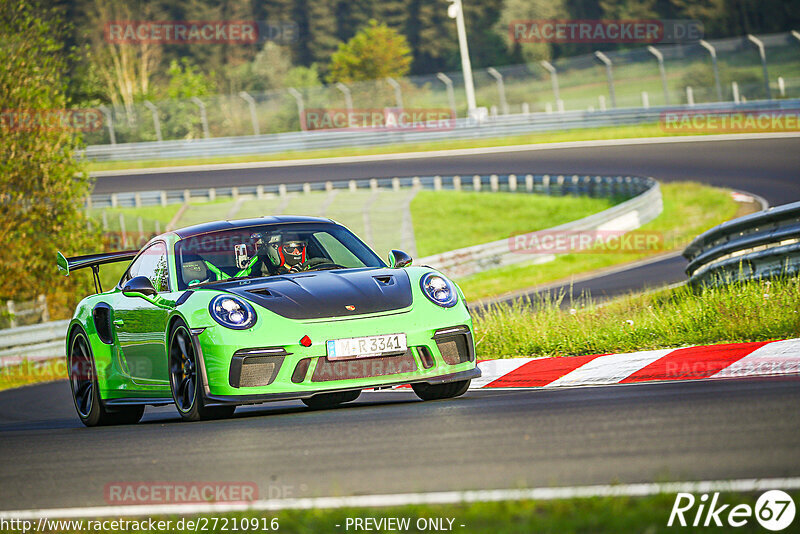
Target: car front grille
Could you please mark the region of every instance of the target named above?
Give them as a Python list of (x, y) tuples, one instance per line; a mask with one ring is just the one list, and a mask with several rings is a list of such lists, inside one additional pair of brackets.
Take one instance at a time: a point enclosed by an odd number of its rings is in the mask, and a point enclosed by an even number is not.
[(331, 361), (324, 357), (318, 358), (316, 366), (312, 375), (312, 382), (325, 382), (329, 381), (375, 377), (412, 372), (417, 370), (417, 365), (411, 347), (406, 352), (395, 356), (384, 356), (361, 359), (357, 359), (342, 361)]

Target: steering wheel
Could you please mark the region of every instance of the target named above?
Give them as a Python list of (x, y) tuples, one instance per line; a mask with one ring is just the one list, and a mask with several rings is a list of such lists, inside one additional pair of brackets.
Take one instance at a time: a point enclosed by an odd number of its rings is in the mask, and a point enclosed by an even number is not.
[(343, 266), (335, 263), (325, 258), (311, 258), (302, 263), (297, 265), (295, 270), (294, 266), (289, 272), (298, 272), (310, 270), (313, 268), (318, 268), (324, 266), (327, 268), (347, 268)]

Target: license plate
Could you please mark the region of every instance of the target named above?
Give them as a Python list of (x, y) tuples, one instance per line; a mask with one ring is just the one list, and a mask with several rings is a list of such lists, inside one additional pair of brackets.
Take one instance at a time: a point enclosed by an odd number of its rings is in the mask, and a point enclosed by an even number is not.
[(330, 340), (327, 341), (327, 355), (329, 360), (336, 360), (374, 357), (389, 353), (394, 353), (405, 352), (407, 349), (406, 334), (393, 334), (361, 337)]

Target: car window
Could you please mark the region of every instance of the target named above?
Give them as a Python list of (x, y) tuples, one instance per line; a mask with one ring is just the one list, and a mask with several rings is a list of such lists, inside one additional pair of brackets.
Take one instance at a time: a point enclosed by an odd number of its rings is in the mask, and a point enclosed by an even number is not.
[(122, 285), (129, 280), (137, 276), (145, 276), (150, 280), (157, 292), (164, 292), (169, 291), (169, 282), (167, 252), (165, 243), (158, 242), (153, 244), (142, 252), (131, 265), (120, 283)]
[(179, 290), (202, 283), (219, 281), (236, 276), (260, 277), (286, 274), (300, 270), (348, 268), (385, 267), (384, 263), (360, 240), (348, 230), (340, 225), (327, 223), (298, 223), (249, 226), (197, 235), (179, 241), (175, 247)]

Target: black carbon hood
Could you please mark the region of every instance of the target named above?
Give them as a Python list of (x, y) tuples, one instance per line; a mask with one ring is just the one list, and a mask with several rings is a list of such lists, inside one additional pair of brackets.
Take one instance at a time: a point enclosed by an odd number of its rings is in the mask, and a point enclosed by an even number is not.
[(260, 306), (286, 318), (301, 320), (359, 315), (397, 310), (409, 307), (412, 303), (412, 293), (408, 273), (402, 269), (342, 269), (275, 276), (241, 285), (230, 285), (223, 289), (241, 296)]

